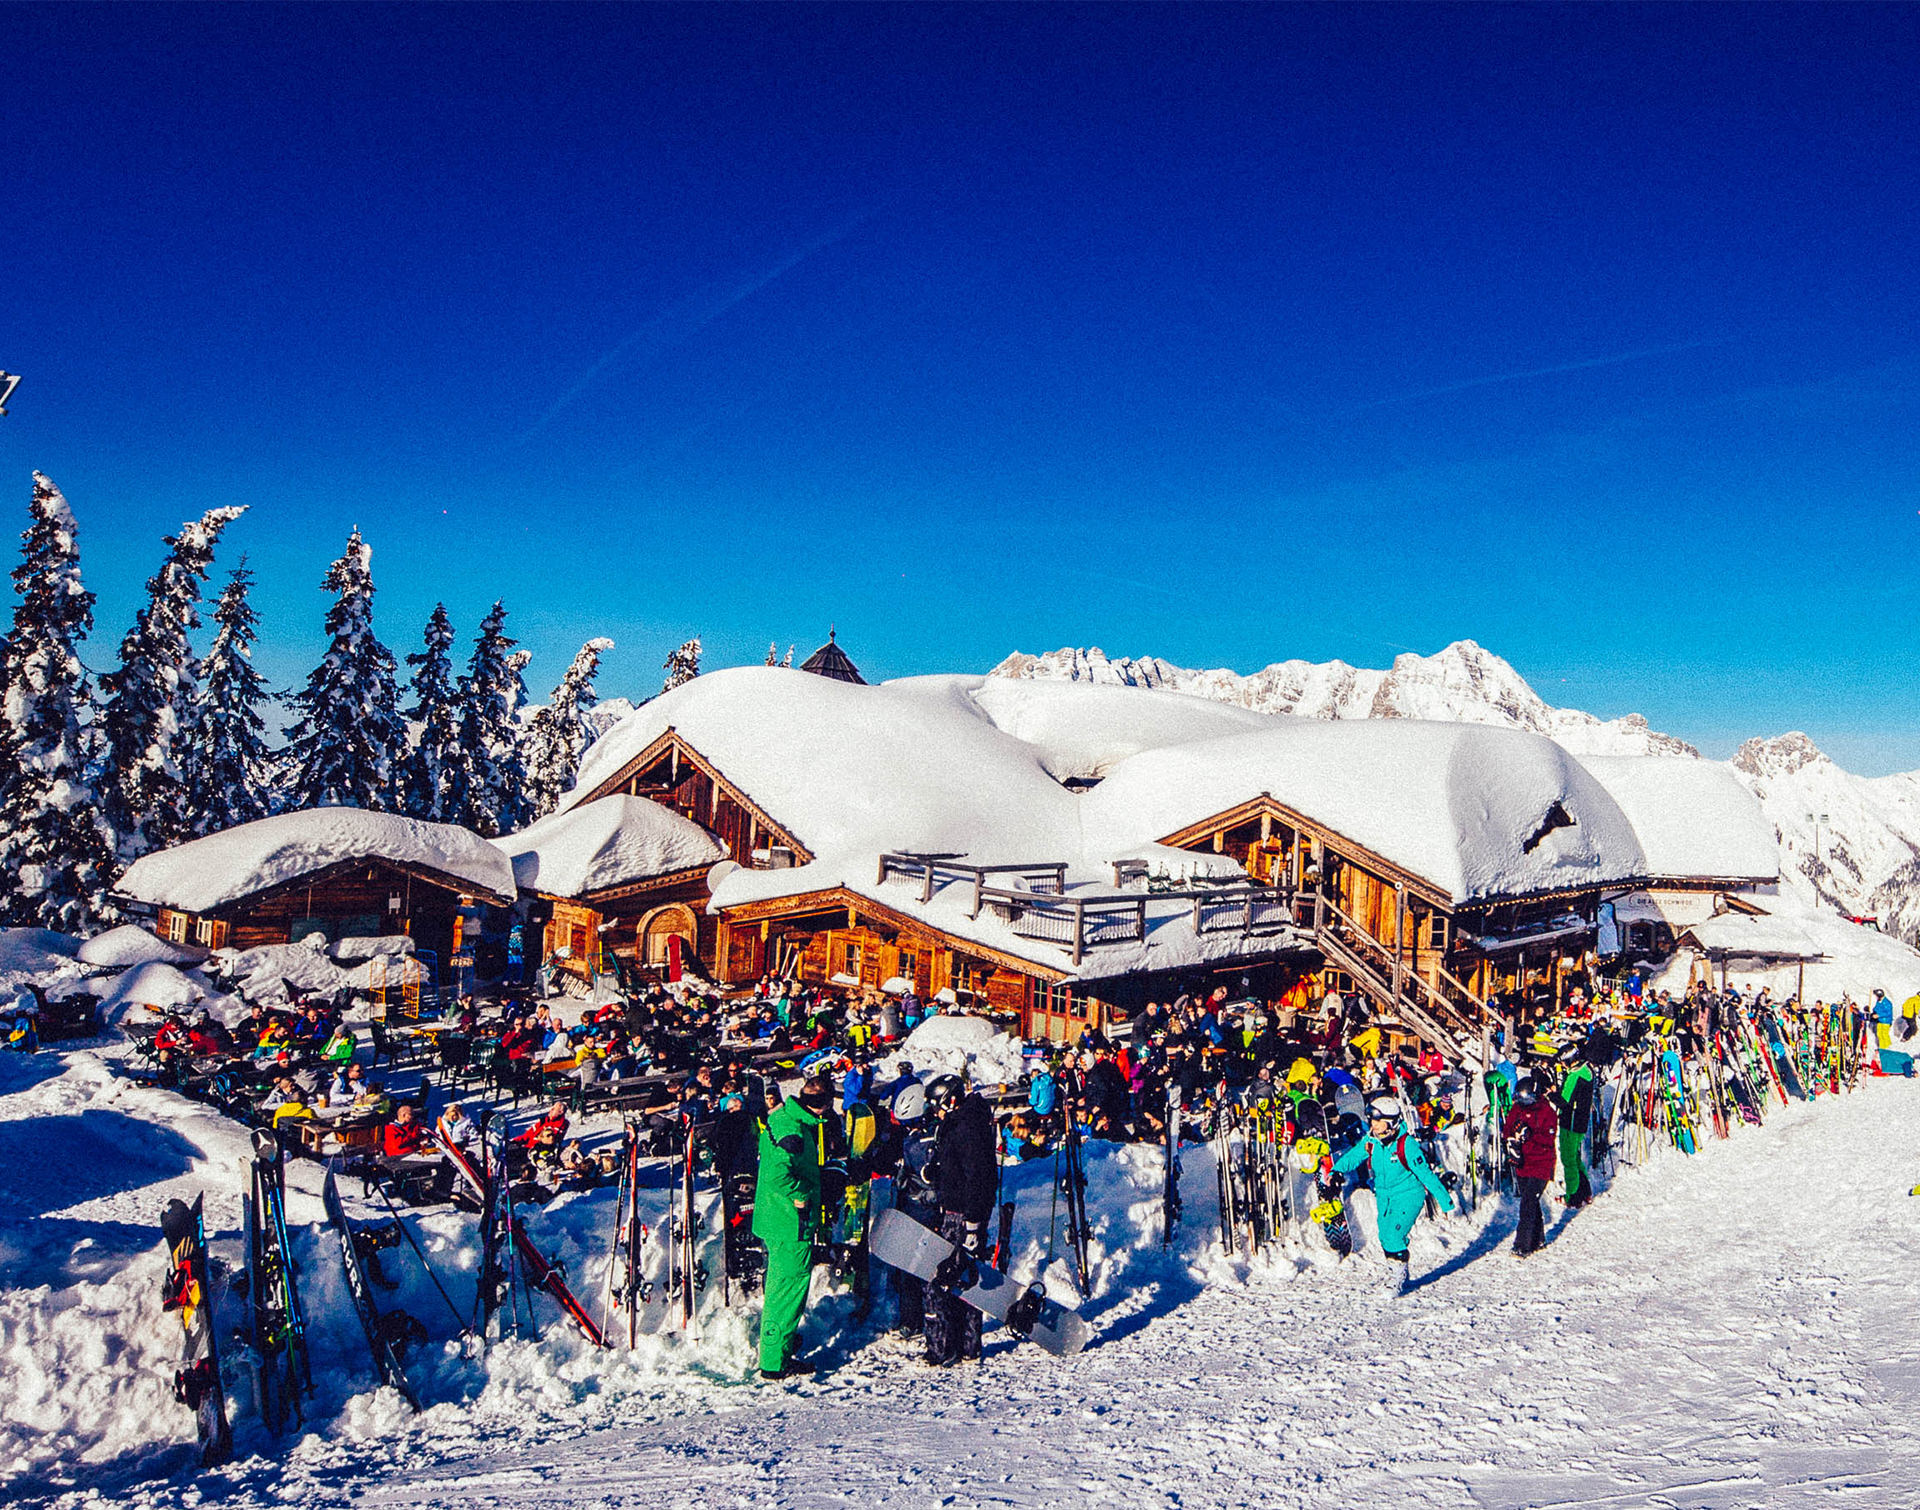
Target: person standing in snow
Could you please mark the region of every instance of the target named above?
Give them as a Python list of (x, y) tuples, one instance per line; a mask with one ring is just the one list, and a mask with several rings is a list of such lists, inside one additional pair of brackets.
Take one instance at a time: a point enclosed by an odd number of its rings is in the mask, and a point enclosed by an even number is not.
[(1566, 1067), (1555, 1101), (1559, 1127), (1559, 1152), (1565, 1180), (1567, 1206), (1577, 1208), (1591, 1201), (1593, 1193), (1583, 1158), (1584, 1145), (1590, 1126), (1595, 1083), (1594, 1073), (1579, 1047), (1568, 1048), (1562, 1056)]
[(782, 1102), (768, 1117), (760, 1138), (752, 1227), (767, 1251), (759, 1355), (761, 1378), (772, 1381), (799, 1371), (796, 1340), (811, 1281), (815, 1234), (819, 1225), (821, 1205), (820, 1125), (832, 1108), (832, 1086), (827, 1076), (815, 1074), (804, 1080), (800, 1096)]
[(1393, 1294), (1404, 1293), (1409, 1283), (1409, 1241), (1412, 1228), (1431, 1196), (1440, 1212), (1451, 1212), (1455, 1206), (1450, 1192), (1430, 1167), (1416, 1137), (1404, 1130), (1402, 1103), (1392, 1096), (1377, 1096), (1369, 1103), (1369, 1132), (1333, 1164), (1336, 1172), (1348, 1173), (1367, 1162), (1377, 1202), (1377, 1233), (1382, 1253), (1390, 1268), (1386, 1289)]
[[(930, 1090), (929, 1103), (936, 1110), (944, 1109), (932, 1163), (933, 1183), (940, 1211), (940, 1234), (954, 1245), (956, 1258), (985, 1256), (987, 1227), (998, 1192), (997, 1134), (992, 1110), (978, 1093), (969, 1091), (963, 1078), (943, 1076)], [(951, 1294), (929, 1295), (926, 1311), (927, 1362), (939, 1366), (980, 1358), (982, 1314)]]
[(1514, 1171), (1520, 1203), (1520, 1210), (1513, 1251), (1519, 1258), (1530, 1255), (1545, 1244), (1545, 1217), (1540, 1197), (1553, 1174), (1558, 1148), (1558, 1119), (1552, 1106), (1541, 1099), (1532, 1072), (1521, 1074), (1514, 1095), (1514, 1104), (1503, 1125), (1503, 1135), (1511, 1150), (1509, 1165)]

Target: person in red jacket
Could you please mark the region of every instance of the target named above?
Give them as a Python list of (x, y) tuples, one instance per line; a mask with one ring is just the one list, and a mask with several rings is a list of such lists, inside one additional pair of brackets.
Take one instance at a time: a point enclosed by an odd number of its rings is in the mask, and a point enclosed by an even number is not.
[(383, 1132), (382, 1151), (385, 1157), (390, 1160), (410, 1158), (420, 1153), (428, 1137), (428, 1129), (415, 1119), (413, 1105), (402, 1102), (396, 1110), (394, 1118), (386, 1124)]
[(1513, 1252), (1523, 1258), (1545, 1245), (1542, 1193), (1554, 1174), (1558, 1148), (1558, 1117), (1553, 1107), (1540, 1097), (1533, 1074), (1522, 1074), (1516, 1087), (1514, 1104), (1503, 1125), (1503, 1137), (1509, 1142), (1520, 1202), (1520, 1211)]

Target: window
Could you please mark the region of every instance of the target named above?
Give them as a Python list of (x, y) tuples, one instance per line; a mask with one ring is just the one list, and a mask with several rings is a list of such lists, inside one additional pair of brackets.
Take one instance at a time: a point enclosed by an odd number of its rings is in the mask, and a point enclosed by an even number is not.
[(915, 980), (918, 961), (916, 952), (908, 950), (901, 950), (898, 954), (898, 975), (910, 981)]
[(188, 938), (188, 915), (180, 912), (170, 911), (163, 914), (163, 925), (166, 938), (173, 943), (186, 943)]
[(849, 941), (845, 945), (844, 963), (843, 967), (844, 973), (857, 979), (862, 978), (862, 971), (864, 960), (864, 952), (861, 944)]
[(210, 947), (214, 944), (215, 923), (213, 919), (207, 918), (201, 918), (198, 922), (196, 928), (196, 942), (202, 946)]

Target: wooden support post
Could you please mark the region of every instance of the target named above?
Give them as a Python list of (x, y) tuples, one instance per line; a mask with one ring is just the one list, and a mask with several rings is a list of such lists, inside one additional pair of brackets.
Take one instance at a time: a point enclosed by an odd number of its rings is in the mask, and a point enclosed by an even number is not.
[(1144, 942), (1146, 935), (1146, 901), (1143, 896), (1135, 903), (1136, 921), (1136, 937)]
[(1073, 902), (1073, 940), (1071, 957), (1073, 965), (1078, 966), (1082, 960), (1084, 944), (1084, 916), (1085, 904), (1084, 899), (1076, 898)]
[(1243, 912), (1242, 931), (1243, 937), (1251, 933), (1253, 918), (1253, 893), (1249, 891), (1243, 896)]
[(1262, 812), (1261, 819), (1260, 839), (1264, 843), (1271, 839), (1272, 817), (1270, 813)]
[(935, 869), (933, 860), (927, 860), (925, 864), (922, 890), (920, 899), (923, 904), (928, 903), (931, 899), (934, 891)]
[(974, 885), (970, 917), (977, 919), (982, 908), (983, 873), (977, 867), (973, 872)]
[(1404, 883), (1395, 882), (1395, 903), (1393, 971), (1392, 981), (1394, 998), (1397, 1004), (1402, 996), (1405, 982), (1404, 943), (1407, 915), (1406, 893)]
[(1202, 925), (1202, 898), (1196, 893), (1192, 899), (1192, 929), (1197, 938), (1200, 934)]
[(877, 865), (876, 885), (884, 885), (887, 879), (889, 866), (888, 861), (888, 856), (882, 854), (879, 859)]

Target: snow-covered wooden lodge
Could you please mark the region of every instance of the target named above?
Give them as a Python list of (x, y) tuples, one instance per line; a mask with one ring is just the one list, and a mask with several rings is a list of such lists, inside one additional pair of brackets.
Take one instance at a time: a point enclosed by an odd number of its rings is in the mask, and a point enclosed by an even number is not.
[(877, 990), (892, 986), (1018, 1015), (1025, 1035), (1066, 1039), (1186, 990), (1277, 998), (1305, 975), (1369, 998), (1387, 1019), (1449, 1050), (1463, 1049), (1520, 1001), (1559, 998), (1566, 977), (1600, 952), (1667, 952), (1683, 933), (1701, 949), (1733, 947), (1713, 919), (1759, 912), (1779, 873), (1773, 836), (1753, 799), (1724, 768), (1695, 759), (1578, 759), (1550, 739), (1508, 728), (1399, 719), (1338, 722), (1273, 717), (1185, 695), (1067, 682), (937, 675), (869, 686), (834, 643), (816, 669), (742, 668), (703, 675), (633, 711), (590, 749), (558, 812), (491, 843), (461, 829), (339, 808), (283, 815), (137, 861), (121, 890), (157, 909), (161, 933), (205, 945), (284, 942), (301, 935), (406, 932), (445, 960), (462, 901), (518, 906), (531, 958), (592, 979), (610, 952), (645, 967), (689, 968), (734, 985), (772, 974)]
[[(1362, 993), (1419, 1035), (1457, 1048), (1492, 1020), (1488, 1002), (1554, 992), (1597, 943), (1603, 903), (1680, 881), (1708, 891), (1763, 881), (1753, 802), (1718, 768), (1686, 761), (1714, 802), (1693, 812), (1745, 826), (1728, 864), (1695, 855), (1684, 877), (1656, 871), (1611, 783), (1644, 799), (1639, 817), (1675, 854), (1681, 828), (1627, 772), (1596, 773), (1549, 739), (1510, 729), (1398, 720), (1335, 723), (1279, 719), (1191, 697), (1085, 684), (936, 676), (872, 686), (775, 668), (745, 668), (706, 675), (638, 709), (590, 750), (562, 816), (623, 798), (655, 803), (711, 836), (730, 862), (706, 871), (710, 927), (694, 926), (698, 958), (723, 982), (794, 971), (807, 980), (878, 987), (893, 979), (1019, 1015), (1028, 1034), (1070, 1038), (1149, 999), (1217, 983), (1274, 996), (1305, 971)], [(524, 866), (531, 834), (505, 840)], [(690, 907), (694, 864), (680, 865)]]
[(406, 935), (444, 966), (453, 954), (456, 916), (476, 906), (513, 907), (517, 896), (513, 866), (500, 849), (465, 828), (343, 807), (289, 812), (236, 827), (137, 859), (120, 878), (118, 894), (154, 913), (155, 931), (174, 942), (242, 949), (293, 942), (317, 933), (333, 944), (343, 938)]

